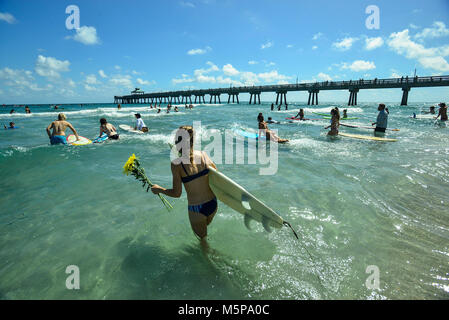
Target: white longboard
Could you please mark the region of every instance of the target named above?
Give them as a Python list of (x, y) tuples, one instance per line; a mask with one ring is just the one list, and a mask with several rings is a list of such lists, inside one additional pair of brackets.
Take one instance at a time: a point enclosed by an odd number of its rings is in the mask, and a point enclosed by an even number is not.
[(136, 130), (132, 127), (128, 125), (121, 124), (120, 126), (119, 124), (119, 128), (126, 131), (133, 133), (142, 134), (143, 134), (145, 133), (139, 130)]
[(264, 228), (269, 232), (271, 232), (271, 227), (278, 228), (282, 228), (284, 220), (273, 210), (260, 201), (241, 186), (220, 172), (209, 166), (209, 184), (212, 190), (219, 200), (234, 210), (244, 215), (245, 226), (249, 229), (249, 223), (251, 220), (255, 220), (263, 224)]
[(68, 136), (67, 139), (68, 144), (78, 146), (90, 144), (93, 142), (90, 139), (80, 136), (78, 141), (76, 141), (76, 136), (72, 134)]

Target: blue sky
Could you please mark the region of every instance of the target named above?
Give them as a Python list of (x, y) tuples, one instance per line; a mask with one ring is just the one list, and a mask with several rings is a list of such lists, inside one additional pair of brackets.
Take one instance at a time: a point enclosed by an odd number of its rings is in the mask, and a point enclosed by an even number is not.
[[(265, 0), (253, 1), (221, 0), (147, 1), (108, 1), (92, 0), (80, 1), (0, 0), (0, 103), (39, 103), (112, 102), (114, 95), (128, 94), (135, 86), (147, 92), (184, 89), (289, 83), (314, 81), (384, 78), (413, 74), (416, 66), (418, 75), (449, 75), (449, 0), (370, 1), (356, 0), (334, 1), (315, 0), (311, 1)], [(412, 89), (409, 101), (447, 101), (449, 88)], [(364, 90), (359, 93), (359, 101), (400, 101), (402, 90)], [(74, 4), (80, 9), (80, 29), (66, 29), (66, 8)], [(370, 4), (379, 7), (380, 29), (368, 29), (365, 22), (369, 15), (365, 11)], [(320, 101), (347, 101), (348, 92), (320, 92)], [(307, 93), (288, 93), (288, 100), (306, 101)], [(274, 93), (261, 96), (266, 101), (274, 100)]]

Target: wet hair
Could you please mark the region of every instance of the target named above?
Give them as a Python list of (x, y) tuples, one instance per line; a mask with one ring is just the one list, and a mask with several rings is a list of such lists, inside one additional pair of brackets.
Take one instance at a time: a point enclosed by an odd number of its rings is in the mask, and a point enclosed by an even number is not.
[(379, 107), (383, 109), (387, 108), (386, 107), (385, 104), (381, 103), (380, 105), (379, 103)]
[(13, 122), (11, 122), (9, 124), (11, 128), (15, 123)]
[(263, 117), (262, 113), (259, 113), (258, 117), (257, 118), (258, 122), (260, 122), (264, 121), (264, 117)]
[(141, 118), (141, 117), (140, 113), (139, 113), (135, 114), (135, 115), (137, 119)]
[(272, 120), (272, 117), (268, 117), (268, 120)]
[[(187, 132), (189, 135), (189, 156), (190, 164), (194, 165), (193, 159), (194, 131), (194, 130), (192, 126), (186, 125), (184, 125), (179, 127), (177, 132), (176, 135), (176, 139), (175, 144), (182, 143), (182, 145), (184, 145), (182, 141), (184, 132)], [(178, 149), (181, 153), (182, 151), (182, 147)]]
[(101, 118), (100, 120), (100, 124), (104, 125), (105, 123), (106, 125), (107, 121), (105, 118)]
[(443, 102), (439, 104), (439, 106), (444, 107), (447, 105)]
[(58, 120), (62, 121), (67, 119), (64, 113), (60, 113), (58, 116)]

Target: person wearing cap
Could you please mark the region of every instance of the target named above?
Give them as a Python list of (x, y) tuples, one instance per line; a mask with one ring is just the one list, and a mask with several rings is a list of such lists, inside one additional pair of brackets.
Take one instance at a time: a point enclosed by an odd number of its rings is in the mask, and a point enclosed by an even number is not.
[(441, 117), (440, 120), (443, 121), (447, 121), (448, 119), (447, 111), (447, 107), (445, 103), (440, 103), (439, 106), (439, 112), (436, 118), (434, 119), (439, 119), (437, 118)]
[(147, 132), (149, 131), (148, 128), (143, 121), (141, 117), (140, 113), (136, 113), (138, 114), (135, 114), (136, 119), (137, 119), (136, 123), (135, 130), (138, 130), (143, 132)]

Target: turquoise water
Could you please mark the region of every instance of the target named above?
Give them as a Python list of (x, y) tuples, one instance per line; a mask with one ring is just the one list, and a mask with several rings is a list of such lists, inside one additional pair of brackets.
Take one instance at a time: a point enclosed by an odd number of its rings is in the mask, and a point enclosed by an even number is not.
[[(99, 134), (99, 117), (105, 117), (115, 125), (133, 123), (133, 113), (139, 111), (150, 128), (150, 134), (136, 135), (120, 131), (120, 141), (77, 147), (49, 145), (45, 128), (58, 114), (47, 106), (31, 106), (32, 115), (25, 115), (22, 107), (12, 116), (6, 107), (0, 113), (1, 125), (14, 121), (20, 130), (0, 130), (0, 298), (5, 299), (447, 299), (449, 295), (449, 128), (434, 125), (432, 120), (415, 120), (408, 117), (431, 104), (416, 104), (405, 107), (390, 104), (389, 127), (402, 130), (387, 133), (387, 137), (398, 138), (397, 142), (389, 143), (326, 137), (327, 120), (288, 123), (284, 118), (295, 115), (299, 106), (312, 118), (321, 118), (310, 112), (328, 112), (332, 106), (345, 107), (336, 103), (317, 106), (290, 105), (291, 111), (269, 112), (269, 104), (253, 105), (198, 105), (192, 111), (181, 108), (179, 113), (157, 114), (144, 105), (125, 105), (120, 112), (112, 104), (62, 106), (68, 118), (81, 135), (93, 139)], [(122, 166), (133, 152), (137, 155), (153, 181), (168, 188), (171, 184), (169, 152), (166, 143), (172, 141), (171, 132), (179, 126), (201, 119), (204, 148), (209, 138), (207, 129), (222, 133), (227, 129), (255, 130), (259, 111), (283, 123), (269, 126), (291, 142), (278, 148), (279, 167), (275, 175), (259, 176), (259, 164), (220, 164), (219, 169), (273, 208), (299, 232), (300, 243), (286, 227), (269, 233), (256, 223), (251, 230), (246, 229), (241, 215), (222, 204), (209, 230), (210, 252), (204, 255), (189, 225), (185, 191), (180, 199), (170, 199), (175, 208), (168, 213), (157, 197), (146, 193), (132, 177), (122, 174)], [(348, 108), (348, 114), (360, 118), (349, 123), (368, 124), (375, 120), (377, 113), (375, 103)], [(80, 290), (66, 290), (66, 268), (74, 264), (80, 269)], [(365, 285), (370, 264), (379, 267), (380, 290), (368, 289)], [(344, 132), (372, 135), (371, 131), (341, 127)], [(313, 262), (303, 247), (312, 254)]]

